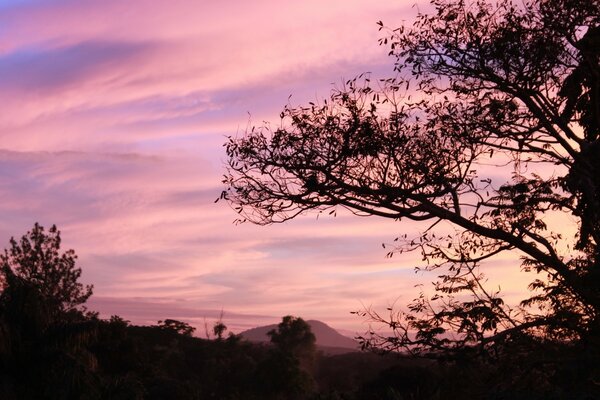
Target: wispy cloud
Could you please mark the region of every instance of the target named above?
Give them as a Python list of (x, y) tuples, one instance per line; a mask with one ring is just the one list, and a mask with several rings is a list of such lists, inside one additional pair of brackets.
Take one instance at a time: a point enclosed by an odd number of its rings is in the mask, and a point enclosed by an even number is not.
[(368, 70), (381, 77), (392, 73), (393, 61), (386, 57), (387, 49), (377, 46), (377, 19), (397, 24), (412, 15), (411, 3), (348, 0), (295, 2), (256, 1), (200, 2), (193, 0), (123, 2), (119, 0), (3, 1), (0, 6), (0, 204), (0, 243), (28, 231), (36, 220), (47, 226), (55, 223), (63, 232), (63, 244), (78, 251), (85, 281), (95, 284), (95, 297), (90, 304), (104, 315), (119, 314), (138, 323), (150, 323), (162, 318), (179, 317), (201, 325), (224, 309), (226, 322), (236, 330), (272, 321), (287, 313), (325, 320), (350, 331), (360, 331), (364, 325), (348, 313), (364, 304), (385, 305), (399, 297), (409, 300), (419, 279), (411, 269), (418, 262), (410, 255), (386, 260), (381, 244), (399, 235), (400, 226), (390, 221), (354, 218), (343, 213), (338, 218), (309, 216), (285, 225), (266, 227), (232, 225), (235, 215), (224, 203), (213, 203), (220, 193), (224, 136), (244, 130), (248, 124), (276, 119), (286, 101), (298, 105), (327, 95), (332, 84)]

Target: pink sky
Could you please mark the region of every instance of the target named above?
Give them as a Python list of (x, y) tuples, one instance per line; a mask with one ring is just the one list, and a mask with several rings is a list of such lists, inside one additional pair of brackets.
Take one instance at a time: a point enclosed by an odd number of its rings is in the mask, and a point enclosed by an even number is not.
[[(277, 321), (286, 314), (321, 320), (347, 333), (366, 331), (367, 325), (349, 312), (368, 304), (382, 309), (395, 301), (406, 303), (416, 295), (415, 283), (429, 284), (435, 276), (415, 275), (413, 267), (419, 263), (417, 255), (386, 259), (382, 244), (403, 233), (416, 233), (412, 227), (374, 218), (307, 216), (281, 226), (232, 225), (236, 215), (224, 202), (214, 203), (222, 188), (225, 136), (243, 132), (248, 124), (275, 121), (291, 94), (291, 104), (301, 104), (327, 96), (333, 84), (367, 71), (382, 77), (392, 76), (393, 60), (387, 56), (388, 49), (377, 45), (377, 20), (396, 27), (414, 15), (413, 1), (240, 1), (211, 2), (194, 0), (0, 1), (0, 166), (0, 242), (6, 244), (11, 236), (21, 236), (37, 221), (46, 227), (55, 224), (63, 231), (63, 246), (77, 250), (85, 282), (96, 285), (90, 307), (105, 317), (115, 313), (135, 323), (149, 324), (165, 318), (180, 319), (201, 327), (205, 318), (210, 325), (223, 309), (225, 323), (234, 331)], [(522, 288), (504, 271), (496, 275), (510, 294)]]

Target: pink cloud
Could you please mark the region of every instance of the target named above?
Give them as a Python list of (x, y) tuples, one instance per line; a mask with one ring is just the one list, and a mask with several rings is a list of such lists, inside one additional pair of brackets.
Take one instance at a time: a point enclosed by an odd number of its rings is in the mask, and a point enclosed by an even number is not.
[[(272, 323), (286, 313), (322, 320), (349, 331), (360, 332), (367, 328), (349, 312), (368, 304), (384, 308), (399, 297), (405, 303), (416, 295), (415, 283), (432, 281), (436, 275), (415, 275), (412, 268), (420, 262), (416, 254), (386, 259), (381, 244), (404, 232), (417, 232), (421, 227), (370, 218), (308, 216), (277, 227), (233, 226), (236, 215), (223, 203), (213, 204), (222, 189), (221, 183), (224, 136), (243, 131), (248, 124), (275, 121), (292, 93), (291, 104), (302, 104), (328, 95), (332, 84), (366, 71), (383, 76), (392, 73), (393, 61), (386, 57), (387, 49), (377, 46), (377, 19), (395, 24), (415, 13), (410, 3), (343, 1), (282, 3), (273, 1), (210, 3), (192, 0), (123, 2), (123, 1), (66, 1), (28, 2), (3, 9), (0, 16), (3, 35), (0, 39), (0, 133), (0, 243), (26, 232), (36, 220), (46, 226), (56, 223), (63, 232), (63, 244), (79, 253), (84, 280), (95, 284), (95, 296), (90, 305), (106, 315), (118, 314), (137, 323), (152, 323), (165, 318), (180, 318), (201, 326), (204, 318), (215, 318), (222, 309), (236, 331), (262, 323)], [(493, 269), (493, 278), (515, 294), (520, 290), (512, 260), (504, 260)]]

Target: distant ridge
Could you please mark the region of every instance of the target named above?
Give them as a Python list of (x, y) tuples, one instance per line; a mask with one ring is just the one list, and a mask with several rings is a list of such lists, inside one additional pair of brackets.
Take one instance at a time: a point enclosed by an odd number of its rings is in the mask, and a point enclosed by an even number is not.
[[(359, 350), (359, 345), (356, 341), (341, 334), (323, 322), (315, 320), (308, 320), (307, 322), (310, 326), (312, 331), (316, 338), (316, 345), (320, 348), (326, 348), (336, 353), (345, 352), (339, 350), (355, 351)], [(239, 333), (242, 337), (252, 342), (267, 342), (271, 340), (266, 333), (273, 329), (277, 329), (277, 324), (270, 325), (253, 328)]]

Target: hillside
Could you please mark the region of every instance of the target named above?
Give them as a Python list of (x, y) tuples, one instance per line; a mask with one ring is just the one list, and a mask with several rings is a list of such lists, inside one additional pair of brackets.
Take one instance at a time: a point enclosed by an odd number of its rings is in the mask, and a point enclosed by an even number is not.
[[(316, 338), (316, 343), (319, 348), (328, 350), (329, 353), (337, 353), (359, 349), (359, 345), (356, 341), (341, 334), (323, 322), (315, 320), (306, 321), (310, 326)], [(253, 328), (240, 333), (240, 336), (252, 342), (267, 342), (270, 340), (267, 334), (270, 330), (278, 328), (276, 324)]]

